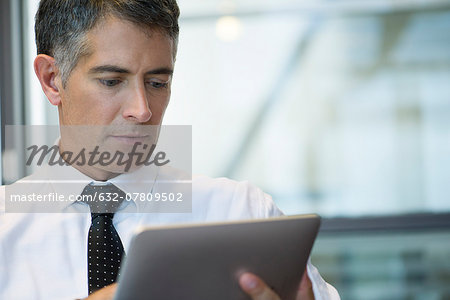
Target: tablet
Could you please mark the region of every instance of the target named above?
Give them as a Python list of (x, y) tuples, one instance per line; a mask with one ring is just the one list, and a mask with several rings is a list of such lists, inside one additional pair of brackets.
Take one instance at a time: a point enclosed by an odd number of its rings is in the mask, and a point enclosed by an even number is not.
[(241, 289), (238, 283), (239, 275), (248, 271), (260, 276), (282, 299), (289, 300), (294, 299), (309, 256), (320, 225), (320, 217), (316, 215), (295, 216), (222, 223), (144, 228), (137, 233), (131, 242), (118, 283), (118, 288), (114, 300), (139, 300), (143, 299), (168, 300), (190, 299), (195, 300), (230, 300), (250, 299)]

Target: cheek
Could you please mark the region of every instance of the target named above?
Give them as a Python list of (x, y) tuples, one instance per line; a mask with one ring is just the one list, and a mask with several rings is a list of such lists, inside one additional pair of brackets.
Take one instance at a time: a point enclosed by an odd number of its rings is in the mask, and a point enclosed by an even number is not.
[(164, 114), (169, 102), (169, 98), (167, 98), (167, 99), (156, 102), (157, 103), (150, 104), (150, 108), (152, 112), (152, 117), (150, 121), (153, 123), (151, 124), (159, 124)]
[(77, 125), (108, 125), (113, 121), (120, 110), (120, 106), (117, 101), (111, 101), (110, 97), (93, 92), (85, 91), (81, 93), (73, 93), (66, 103), (66, 107), (62, 108), (70, 124)]
[(92, 112), (88, 115), (90, 120), (88, 120), (91, 124), (102, 125), (107, 125), (111, 124), (116, 117), (120, 114), (120, 106), (112, 104), (98, 104), (100, 105), (92, 106)]
[(166, 109), (168, 105), (169, 101), (168, 97), (167, 99), (161, 100), (163, 101), (158, 102), (156, 106), (157, 106), (158, 112), (164, 112)]

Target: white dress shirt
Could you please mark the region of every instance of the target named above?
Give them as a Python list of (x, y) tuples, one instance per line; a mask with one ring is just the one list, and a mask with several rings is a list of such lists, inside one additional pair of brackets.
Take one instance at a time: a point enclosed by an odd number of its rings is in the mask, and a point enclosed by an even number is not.
[[(0, 299), (59, 299), (75, 299), (88, 296), (87, 247), (88, 231), (91, 224), (91, 217), (88, 205), (81, 202), (64, 202), (56, 204), (61, 206), (63, 213), (13, 213), (5, 212), (5, 185), (0, 188)], [(264, 218), (282, 215), (281, 211), (274, 204), (270, 196), (248, 182), (238, 182), (223, 178), (213, 179), (203, 176), (193, 176), (192, 181), (192, 213), (143, 213), (142, 203), (138, 201), (125, 201), (113, 219), (114, 226), (119, 234), (126, 253), (135, 229), (141, 225), (160, 225), (178, 223), (199, 223), (241, 219)], [(60, 167), (42, 167), (34, 174), (20, 180), (17, 184), (30, 182), (34, 183), (33, 188), (39, 183), (38, 193), (58, 193), (62, 195), (79, 195), (91, 179), (74, 168), (68, 166)], [(145, 167), (130, 173), (126, 173), (109, 180), (125, 192), (157, 193), (165, 179), (173, 175), (170, 168)], [(339, 295), (334, 288), (323, 280), (315, 267), (308, 263), (307, 270), (313, 285), (314, 296), (318, 300), (339, 299)], [(56, 181), (70, 180), (70, 184), (56, 184)]]

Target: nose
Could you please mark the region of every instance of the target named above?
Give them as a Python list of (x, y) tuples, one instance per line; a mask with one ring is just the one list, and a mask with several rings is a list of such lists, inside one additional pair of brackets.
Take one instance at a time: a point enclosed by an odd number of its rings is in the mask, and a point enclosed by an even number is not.
[(150, 120), (152, 113), (149, 106), (149, 102), (147, 98), (147, 93), (144, 86), (138, 85), (133, 89), (133, 93), (129, 99), (125, 104), (125, 107), (123, 111), (123, 117), (127, 120), (133, 121), (135, 122), (144, 123)]

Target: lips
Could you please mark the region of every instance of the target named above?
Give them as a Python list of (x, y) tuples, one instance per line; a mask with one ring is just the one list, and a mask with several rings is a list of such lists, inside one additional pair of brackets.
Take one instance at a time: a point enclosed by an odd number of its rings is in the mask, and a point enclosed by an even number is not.
[(143, 135), (125, 134), (121, 134), (119, 135), (110, 135), (110, 136), (114, 141), (125, 144), (132, 145), (139, 142), (143, 144), (147, 142), (150, 137), (149, 135)]
[(133, 138), (137, 139), (141, 138), (140, 139), (148, 138), (150, 136), (148, 135), (135, 135), (131, 134), (127, 135), (128, 134), (122, 135), (123, 134), (119, 135), (111, 135), (111, 137), (118, 138), (129, 138), (133, 139)]

